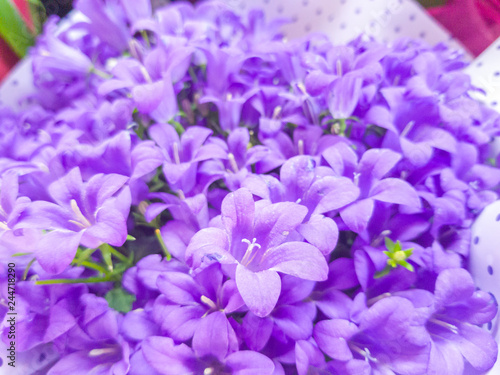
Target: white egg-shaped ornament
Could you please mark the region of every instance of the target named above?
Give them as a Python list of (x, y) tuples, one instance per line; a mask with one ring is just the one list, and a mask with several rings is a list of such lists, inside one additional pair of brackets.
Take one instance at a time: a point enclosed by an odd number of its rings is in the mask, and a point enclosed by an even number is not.
[[(477, 288), (490, 293), (497, 302), (500, 297), (500, 200), (497, 200), (485, 208), (473, 224), (472, 228), (471, 245), (469, 263), (469, 270), (475, 282)], [(496, 316), (491, 323), (489, 323), (483, 327), (492, 333), (498, 343), (500, 338), (498, 312)], [(500, 361), (497, 360), (495, 366), (487, 373), (491, 375), (500, 374)]]

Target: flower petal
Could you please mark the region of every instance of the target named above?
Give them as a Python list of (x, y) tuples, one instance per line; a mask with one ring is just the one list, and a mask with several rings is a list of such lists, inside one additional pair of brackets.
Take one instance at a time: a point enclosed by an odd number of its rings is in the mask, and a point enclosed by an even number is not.
[(348, 341), (352, 336), (358, 332), (358, 327), (353, 323), (347, 320), (341, 319), (333, 319), (331, 320), (326, 320), (318, 322), (315, 327), (313, 336), (321, 350), (332, 358), (342, 361), (347, 361), (353, 358), (352, 353), (348, 345)]
[(353, 231), (359, 234), (364, 231), (367, 227), (372, 215), (374, 207), (374, 201), (369, 198), (355, 202), (341, 210), (340, 215), (343, 220), (348, 227)]
[(328, 266), (324, 257), (317, 248), (310, 244), (302, 242), (288, 242), (269, 250), (264, 256), (261, 265), (262, 268), (280, 272), (304, 279), (316, 281), (323, 281), (327, 279), (328, 271)]
[(371, 198), (377, 200), (389, 203), (399, 204), (417, 208), (421, 206), (420, 199), (414, 188), (408, 182), (395, 178), (386, 178), (375, 183), (370, 192)]
[(194, 358), (195, 360), (194, 354), (189, 347), (184, 344), (175, 345), (173, 339), (166, 337), (150, 337), (143, 341), (142, 346), (143, 353), (146, 360), (153, 368), (161, 374), (164, 375), (187, 374), (196, 372), (197, 368), (193, 366)]
[(270, 270), (266, 270), (257, 272), (253, 272), (242, 265), (238, 264), (236, 268), (235, 280), (239, 291), (245, 303), (254, 314), (260, 317), (265, 317), (273, 310), (278, 300), (281, 289), (281, 281), (277, 272)]
[(230, 355), (226, 358), (226, 366), (231, 370), (231, 374), (236, 375), (269, 375), (273, 374), (275, 367), (273, 361), (263, 354), (257, 352), (242, 350), (244, 351), (239, 351)]
[(236, 334), (234, 330), (223, 312), (219, 311), (216, 311), (203, 318), (194, 334), (193, 339), (192, 346), (195, 353), (199, 358), (214, 356), (220, 361), (223, 361), (226, 356), (237, 350), (238, 344)]
[(60, 231), (56, 230), (43, 235), (38, 245), (38, 249), (35, 254), (38, 261), (44, 270), (49, 273), (56, 274), (63, 272), (70, 264), (74, 258), (83, 232)]

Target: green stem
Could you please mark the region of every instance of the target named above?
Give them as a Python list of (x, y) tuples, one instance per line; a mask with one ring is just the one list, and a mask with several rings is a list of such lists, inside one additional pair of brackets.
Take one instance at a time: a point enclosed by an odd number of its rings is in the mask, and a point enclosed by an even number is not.
[(156, 229), (155, 232), (156, 237), (164, 253), (167, 260), (168, 261), (172, 260), (171, 259), (171, 255), (168, 250), (162, 238), (161, 233), (159, 229)]
[(112, 247), (110, 245), (110, 252), (116, 257), (122, 261), (126, 263), (129, 263), (129, 259), (124, 255)]
[[(84, 266), (84, 267), (95, 270), (107, 276), (111, 275), (110, 274), (106, 269), (98, 264), (86, 261), (81, 261), (83, 262), (79, 262), (78, 265)], [(75, 265), (76, 265), (76, 263), (72, 263)]]
[(145, 30), (141, 30), (140, 33), (146, 43), (147, 47), (150, 48), (151, 48), (151, 46), (147, 32)]
[(35, 285), (45, 285), (62, 284), (66, 284), (89, 283), (96, 283), (103, 282), (112, 281), (112, 277), (108, 276), (104, 277), (97, 277), (70, 279), (57, 279), (39, 280), (35, 281)]
[(24, 271), (23, 273), (22, 280), (25, 281), (27, 277), (27, 275), (31, 266), (34, 262), (36, 259), (37, 258), (33, 258), (27, 265), (27, 266)]
[(103, 71), (98, 69), (94, 66), (90, 69), (90, 73), (94, 74), (104, 79), (108, 79), (112, 78), (112, 76), (106, 72)]

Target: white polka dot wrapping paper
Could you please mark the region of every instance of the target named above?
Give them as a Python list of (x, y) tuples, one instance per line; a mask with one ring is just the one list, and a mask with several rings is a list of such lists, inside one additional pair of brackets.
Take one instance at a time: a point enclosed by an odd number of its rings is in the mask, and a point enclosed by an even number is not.
[[(258, 0), (254, 1), (242, 0), (223, 0), (228, 5), (243, 14), (253, 8), (264, 8), (267, 18), (282, 17), (289, 18), (291, 22), (282, 30), (288, 39), (300, 37), (311, 32), (323, 32), (330, 36), (335, 43), (346, 43), (362, 33), (384, 43), (403, 37), (423, 39), (430, 44), (444, 42), (463, 52), (467, 59), (471, 58), (459, 43), (452, 38), (447, 31), (435, 22), (416, 2), (409, 0)], [(474, 224), (471, 248), (470, 270), (478, 287), (493, 294), (496, 299), (500, 299), (500, 200), (486, 208)], [(478, 98), (492, 108), (500, 109), (500, 39), (488, 49), (467, 68), (473, 83), (484, 91), (478, 94)], [(24, 100), (33, 90), (30, 59), (24, 59), (0, 86), (0, 106), (5, 105), (19, 107), (27, 104)], [(20, 368), (8, 374), (28, 374), (42, 366), (38, 363), (26, 361), (27, 368)], [(490, 330), (500, 342), (499, 322), (496, 318), (491, 324), (484, 328)], [(40, 348), (44, 359), (54, 355), (51, 348)], [(500, 374), (500, 360), (489, 373), (491, 375)], [(496, 140), (494, 153), (500, 153), (500, 140)], [(5, 371), (0, 367), (0, 375)]]

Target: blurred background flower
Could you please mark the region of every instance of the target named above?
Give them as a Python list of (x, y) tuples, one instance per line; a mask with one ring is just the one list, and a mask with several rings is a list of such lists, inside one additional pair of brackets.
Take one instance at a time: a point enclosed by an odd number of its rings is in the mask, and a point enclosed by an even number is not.
[[(33, 36), (40, 32), (41, 26), (48, 16), (55, 15), (63, 18), (72, 8), (73, 0), (0, 0), (0, 81), (25, 53), (28, 46), (33, 45)], [(452, 35), (461, 42), (472, 55), (477, 56), (500, 36), (500, 0), (418, 0), (420, 4), (427, 8), (430, 14), (445, 27), (449, 30)], [(153, 8), (166, 4), (169, 0), (152, 0)]]

